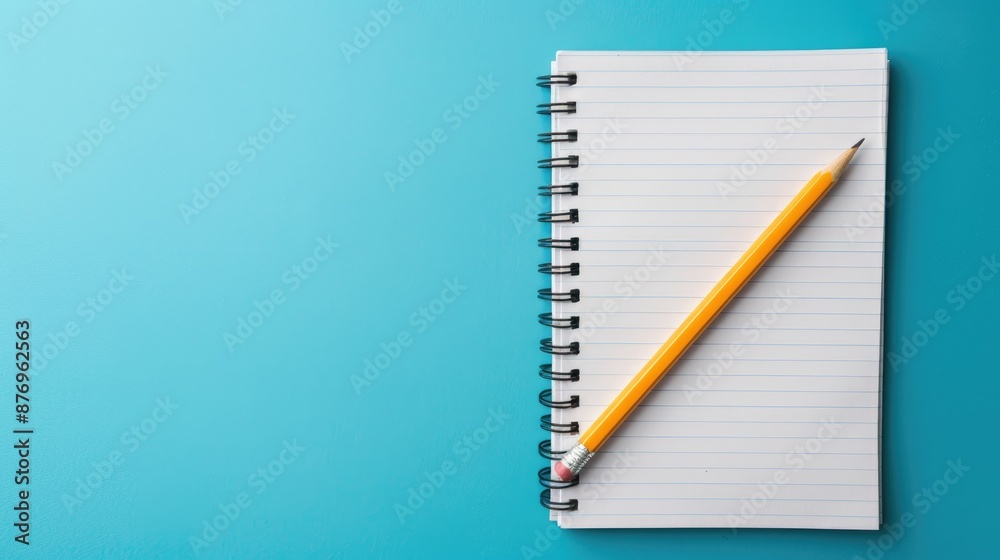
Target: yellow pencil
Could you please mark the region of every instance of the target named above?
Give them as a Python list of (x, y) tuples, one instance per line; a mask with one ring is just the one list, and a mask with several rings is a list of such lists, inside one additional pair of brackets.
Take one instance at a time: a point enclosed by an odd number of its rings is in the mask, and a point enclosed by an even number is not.
[(660, 380), (774, 253), (781, 244), (822, 199), (838, 180), (864, 140), (862, 139), (815, 175), (763, 232), (738, 261), (723, 277), (673, 333), (647, 363), (553, 468), (555, 476), (564, 481), (572, 480), (652, 390)]

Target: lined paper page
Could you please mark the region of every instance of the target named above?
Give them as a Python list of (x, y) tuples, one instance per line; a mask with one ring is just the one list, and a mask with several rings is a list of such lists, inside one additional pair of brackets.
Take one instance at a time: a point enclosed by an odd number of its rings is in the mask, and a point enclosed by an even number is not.
[[(879, 445), (887, 63), (884, 49), (829, 51), (680, 53), (630, 52), (559, 52), (554, 69), (578, 74), (577, 85), (552, 87), (552, 101), (576, 101), (577, 113), (553, 115), (553, 131), (579, 130), (578, 142), (553, 144), (553, 157), (580, 155), (579, 168), (553, 170), (554, 183), (579, 182), (579, 196), (553, 196), (553, 211), (579, 210), (579, 223), (553, 224), (554, 239), (580, 238), (579, 251), (553, 250), (554, 264), (580, 263), (580, 275), (553, 276), (554, 291), (582, 290), (581, 302), (553, 303), (555, 317), (580, 316), (580, 329), (553, 329), (554, 344), (580, 343), (580, 355), (553, 356), (556, 371), (581, 370), (580, 382), (553, 382), (555, 401), (579, 395), (580, 407), (553, 411), (553, 421), (588, 426), (812, 175), (862, 137), (867, 138), (844, 178), (584, 470), (579, 487), (553, 492), (554, 500), (579, 499), (579, 510), (555, 514), (561, 527), (775, 527), (877, 529), (879, 522)], [(580, 434), (553, 436), (553, 450), (568, 450)]]

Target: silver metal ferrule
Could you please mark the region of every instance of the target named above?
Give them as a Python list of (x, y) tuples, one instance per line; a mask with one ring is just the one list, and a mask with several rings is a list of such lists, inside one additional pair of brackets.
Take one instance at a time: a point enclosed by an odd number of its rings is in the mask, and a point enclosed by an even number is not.
[(576, 443), (570, 450), (565, 453), (560, 461), (571, 471), (574, 476), (578, 474), (595, 453), (591, 451), (581, 443)]

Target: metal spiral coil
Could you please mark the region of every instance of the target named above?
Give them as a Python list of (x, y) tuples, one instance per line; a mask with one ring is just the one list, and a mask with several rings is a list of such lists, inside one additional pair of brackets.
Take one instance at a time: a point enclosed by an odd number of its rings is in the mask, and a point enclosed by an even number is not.
[[(558, 291), (551, 288), (538, 289), (538, 298), (553, 303), (553, 312), (539, 314), (538, 319), (541, 324), (552, 329), (579, 329), (581, 316), (567, 311), (564, 306), (581, 301), (581, 290), (577, 288), (564, 288)], [(578, 508), (578, 500), (553, 501), (551, 490), (569, 488), (578, 484), (579, 478), (566, 482), (553, 477), (548, 466), (538, 471), (538, 481), (544, 488), (540, 495), (540, 505), (552, 510), (573, 511)], [(552, 362), (539, 367), (538, 375), (551, 383), (574, 383), (580, 381), (581, 371), (575, 367), (566, 371), (554, 370)], [(538, 246), (553, 251), (580, 251), (580, 238), (575, 236), (554, 236), (538, 239)], [(539, 392), (538, 400), (541, 405), (550, 409), (572, 409), (580, 406), (580, 395), (570, 395), (564, 400), (554, 400), (552, 387)], [(552, 130), (538, 134), (537, 141), (544, 144), (571, 144), (579, 141), (581, 135), (576, 128), (563, 131)], [(579, 155), (562, 154), (557, 152), (559, 156), (538, 160), (538, 167), (542, 169), (576, 169), (582, 164)], [(578, 223), (580, 219), (579, 209), (573, 208), (562, 211), (539, 212), (538, 222), (569, 225)], [(576, 182), (553, 183), (538, 187), (540, 197), (579, 196), (580, 184)], [(580, 354), (580, 342), (570, 341), (565, 344), (555, 344), (551, 337), (540, 340), (540, 350), (551, 355), (572, 356)], [(579, 79), (574, 72), (539, 76), (537, 85), (544, 88), (574, 86)], [(557, 264), (553, 262), (540, 264), (537, 269), (542, 274), (572, 277), (580, 275), (580, 263)], [(551, 413), (541, 417), (541, 428), (553, 434), (575, 434), (580, 432), (579, 422), (553, 423)], [(538, 105), (538, 113), (543, 115), (564, 114), (570, 115), (577, 113), (577, 103), (573, 101), (555, 101)], [(538, 454), (549, 461), (559, 460), (566, 451), (553, 450), (551, 438), (538, 443)], [(554, 311), (558, 302), (561, 311), (558, 316)]]

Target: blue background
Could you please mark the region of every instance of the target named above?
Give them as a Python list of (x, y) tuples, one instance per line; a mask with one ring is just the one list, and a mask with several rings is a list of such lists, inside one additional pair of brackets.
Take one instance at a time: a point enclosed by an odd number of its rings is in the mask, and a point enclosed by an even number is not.
[[(917, 520), (898, 540), (882, 532), (886, 558), (980, 557), (990, 555), (998, 494), (995, 422), (998, 285), (989, 282), (960, 310), (947, 300), (949, 292), (972, 277), (997, 249), (997, 3), (973, 1), (748, 1), (611, 2), (595, 1), (408, 2), (383, 25), (372, 16), (388, 2), (247, 2), (221, 13), (210, 0), (70, 2), (49, 18), (34, 15), (55, 0), (15, 0), (0, 6), (0, 123), (0, 221), (2, 374), (0, 393), (0, 556), (34, 558), (175, 558), (203, 558), (522, 557), (839, 558), (866, 557), (874, 532), (684, 530), (557, 531), (538, 504), (538, 389), (540, 286), (536, 188), (546, 177), (534, 164), (546, 151), (532, 140), (547, 124), (533, 109), (548, 93), (532, 85), (559, 49), (687, 49), (693, 39), (708, 50), (888, 47), (891, 63), (889, 176), (907, 188), (889, 206), (886, 254), (886, 352), (897, 352), (941, 308), (950, 318), (904, 365), (884, 369), (884, 519), (895, 524), (909, 511)], [(22, 318), (32, 324), (30, 548), (13, 542), (14, 401), (14, 322)], [(959, 459), (972, 469), (925, 513), (911, 501)], [(405, 181), (391, 188), (384, 176), (438, 128), (445, 137)], [(295, 116), (251, 162), (239, 146), (285, 107)], [(276, 289), (282, 302), (231, 353), (224, 339)], [(186, 221), (181, 210), (232, 159), (242, 171)], [(115, 127), (69, 174), (52, 170), (105, 118)], [(932, 145), (941, 126), (961, 137), (918, 177), (906, 163)], [(339, 245), (294, 291), (283, 275), (308, 259), (326, 236)], [(167, 75), (127, 112), (114, 100), (131, 92), (158, 65)], [(475, 94), (481, 80), (498, 83), (462, 118), (446, 111)], [(204, 526), (236, 502), (239, 515), (214, 536)], [(734, 20), (712, 35), (721, 11), (744, 5)], [(22, 42), (24, 17), (48, 21)], [(359, 386), (368, 359), (387, 367)], [(123, 288), (112, 279), (122, 269), (134, 278)], [(406, 501), (423, 485), (427, 499)], [(167, 416), (156, 399), (178, 407)], [(376, 37), (357, 37), (367, 23)], [(146, 439), (126, 436), (134, 425)]]

